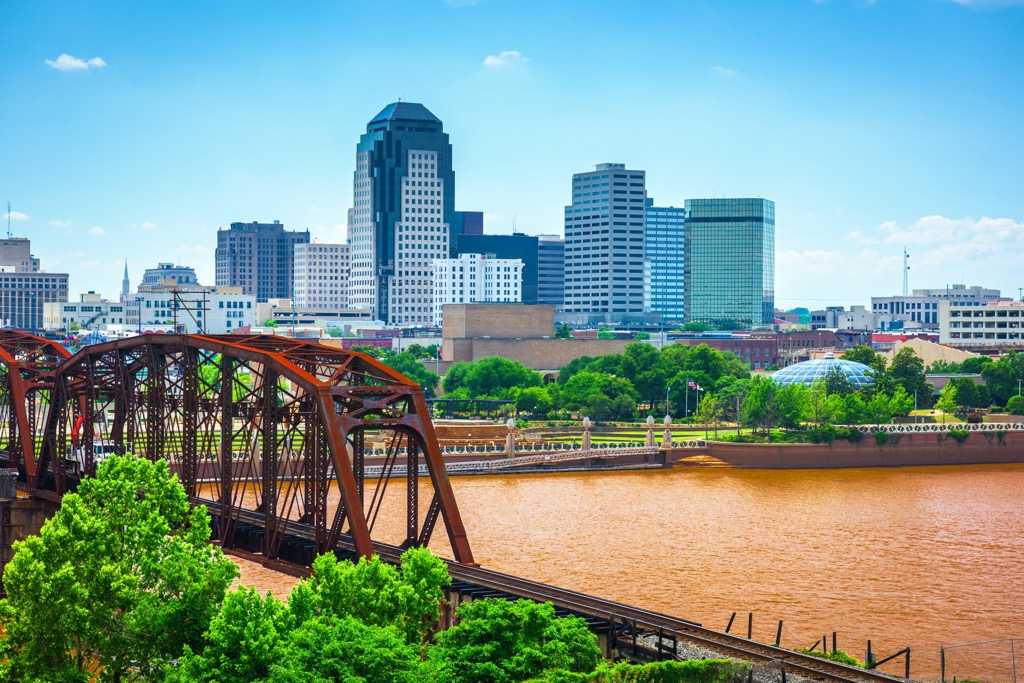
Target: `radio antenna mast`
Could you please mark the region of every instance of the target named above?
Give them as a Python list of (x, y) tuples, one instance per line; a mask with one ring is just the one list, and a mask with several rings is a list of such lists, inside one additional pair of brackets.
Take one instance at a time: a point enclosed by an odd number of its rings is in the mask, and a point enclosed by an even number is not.
[(11, 220), (11, 203), (9, 200), (7, 203), (7, 239), (12, 239)]
[(903, 296), (908, 296), (908, 276), (910, 267), (908, 261), (909, 255), (904, 245), (903, 252)]

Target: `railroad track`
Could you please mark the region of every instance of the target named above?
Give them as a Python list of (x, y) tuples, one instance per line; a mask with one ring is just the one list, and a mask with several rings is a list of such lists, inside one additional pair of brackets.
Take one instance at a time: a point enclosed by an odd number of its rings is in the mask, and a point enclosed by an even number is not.
[[(888, 683), (901, 682), (905, 679), (875, 671), (829, 661), (703, 627), (699, 623), (475, 566), (445, 560), (452, 580), (451, 592), (472, 597), (522, 598), (552, 603), (558, 614), (571, 614), (584, 618), (595, 632), (606, 635), (622, 649), (632, 647), (638, 652), (643, 649), (656, 654), (675, 656), (677, 641), (690, 642), (735, 658), (757, 664), (768, 664), (780, 667), (780, 671), (816, 680), (839, 683)], [(291, 522), (286, 532), (292, 543), (311, 545), (308, 540), (314, 537), (312, 527), (298, 522)], [(404, 550), (399, 547), (378, 543), (375, 548), (383, 560), (397, 565)], [(339, 556), (349, 559), (355, 559), (354, 547), (343, 540), (338, 545)], [(658, 647), (654, 649), (642, 644), (643, 639), (650, 636), (657, 637), (659, 647), (670, 642), (671, 648)], [(259, 515), (241, 514), (241, 519), (252, 518), (252, 522), (259, 522)], [(281, 569), (280, 563), (269, 562), (265, 566)], [(211, 505), (211, 513), (216, 514), (216, 505)]]

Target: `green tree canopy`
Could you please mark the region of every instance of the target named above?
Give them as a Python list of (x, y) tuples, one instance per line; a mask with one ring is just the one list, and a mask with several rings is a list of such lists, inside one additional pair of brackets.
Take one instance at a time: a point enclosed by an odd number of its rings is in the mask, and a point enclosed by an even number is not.
[(986, 383), (992, 399), (1002, 405), (1006, 405), (1011, 397), (1019, 394), (1020, 381), (1024, 378), (1024, 354), (1011, 350), (997, 360), (983, 365), (981, 369), (981, 374)]
[[(511, 389), (542, 385), (540, 374), (519, 362), (499, 357), (486, 357), (470, 363), (461, 379), (461, 386), (465, 386), (472, 397), (480, 397), (507, 398), (511, 396)], [(448, 370), (450, 375), (455, 366)]]
[(567, 323), (564, 323), (556, 329), (553, 335), (554, 338), (559, 339), (568, 339), (572, 338), (572, 334), (570, 329)]
[(926, 380), (924, 372), (924, 362), (908, 347), (903, 347), (895, 355), (890, 366), (886, 372), (888, 383), (885, 392), (891, 396), (898, 386), (902, 387), (910, 397), (917, 393), (919, 404), (926, 405), (931, 399), (932, 387)]
[[(421, 385), (427, 398), (432, 398), (436, 395), (436, 391), (439, 381), (438, 375), (424, 366), (417, 358), (422, 357), (410, 352), (388, 354), (382, 362), (389, 367), (401, 373)], [(426, 352), (425, 347), (420, 347), (422, 354)]]
[(509, 601), (489, 598), (483, 598), (464, 604), (458, 610), (458, 624), (439, 634), (429, 653), (430, 660), (437, 668), (437, 679), (446, 683), (518, 683), (552, 670), (585, 673), (595, 670), (601, 656), (595, 637), (582, 619), (575, 617), (556, 618), (553, 606), (549, 603), (541, 604), (526, 600)]
[(563, 406), (571, 410), (578, 410), (599, 421), (614, 419), (631, 419), (635, 416), (637, 403), (639, 398), (631, 383), (626, 379), (603, 373), (588, 370), (575, 375), (561, 387), (560, 398)]
[(204, 507), (191, 508), (183, 487), (170, 476), (166, 462), (111, 455), (99, 466), (96, 478), (84, 478), (76, 493), (65, 495), (55, 516), (44, 524), (39, 535), (16, 543), (14, 556), (3, 574), (8, 597), (0, 603), (0, 623), (7, 637), (0, 641), (0, 679), (10, 681), (85, 681), (96, 675), (100, 680), (157, 679), (165, 667), (189, 648), (198, 647), (238, 568), (211, 544), (209, 515)]
[(548, 414), (553, 408), (554, 404), (548, 389), (544, 387), (527, 387), (520, 392), (516, 400), (516, 410), (523, 412), (528, 413), (536, 417), (542, 417)]

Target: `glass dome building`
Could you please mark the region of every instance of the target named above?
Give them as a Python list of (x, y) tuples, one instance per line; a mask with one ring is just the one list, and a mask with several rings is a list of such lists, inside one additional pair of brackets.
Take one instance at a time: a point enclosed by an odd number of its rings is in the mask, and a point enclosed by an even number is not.
[(801, 383), (809, 387), (818, 378), (823, 379), (836, 368), (843, 373), (855, 388), (859, 388), (871, 385), (873, 381), (870, 367), (861, 363), (836, 358), (833, 353), (826, 353), (824, 358), (797, 363), (776, 372), (772, 377), (776, 384), (784, 386), (794, 383)]

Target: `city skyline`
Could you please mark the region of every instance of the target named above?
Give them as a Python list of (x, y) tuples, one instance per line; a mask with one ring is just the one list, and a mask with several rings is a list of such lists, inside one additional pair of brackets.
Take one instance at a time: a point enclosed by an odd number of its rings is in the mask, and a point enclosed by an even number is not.
[[(453, 209), (486, 211), (486, 232), (558, 233), (571, 195), (571, 176), (610, 161), (646, 171), (648, 195), (665, 207), (704, 197), (767, 197), (777, 203), (776, 303), (781, 307), (861, 304), (902, 290), (902, 246), (911, 253), (910, 289), (959, 283), (996, 288), (1015, 298), (1024, 281), (1015, 266), (1024, 248), (1024, 198), (1019, 191), (1024, 135), (1014, 121), (1022, 96), (1022, 2), (942, 0), (808, 2), (766, 7), (753, 3), (685, 4), (652, 3), (641, 10), (600, 3), (545, 4), (452, 0), (446, 3), (316, 4), (301, 8), (202, 6), (139, 7), (125, 3), (6, 3), (0, 13), (12, 35), (0, 48), (0, 85), (10, 105), (0, 115), (5, 164), (0, 167), (0, 201), (13, 203), (12, 233), (30, 239), (44, 270), (70, 273), (70, 296), (91, 289), (116, 298), (125, 257), (135, 287), (145, 268), (169, 261), (195, 267), (201, 282), (212, 285), (217, 230), (233, 222), (276, 221), (330, 243), (343, 240), (355, 162), (351, 151), (372, 115), (397, 98), (422, 103), (444, 121), (459, 185)], [(356, 28), (387, 20), (387, 37)]]

